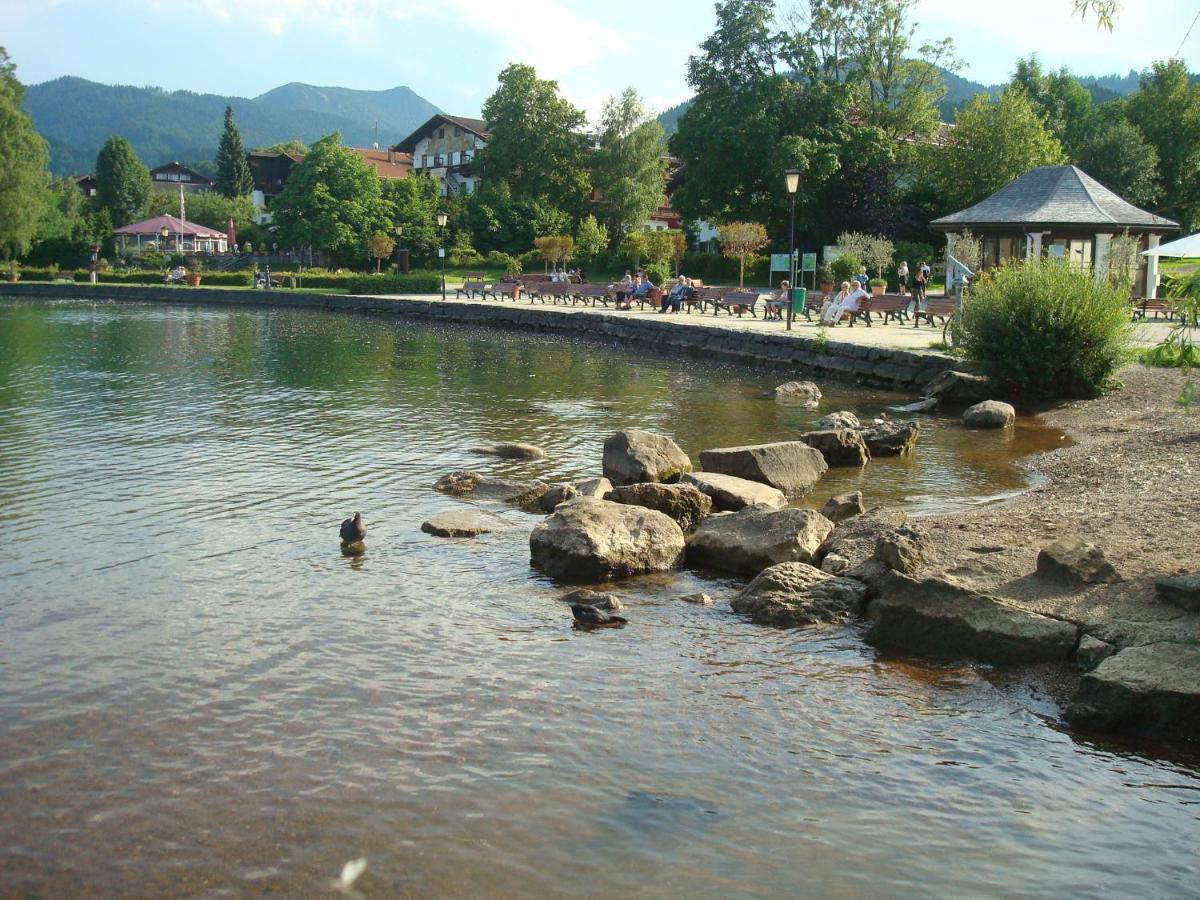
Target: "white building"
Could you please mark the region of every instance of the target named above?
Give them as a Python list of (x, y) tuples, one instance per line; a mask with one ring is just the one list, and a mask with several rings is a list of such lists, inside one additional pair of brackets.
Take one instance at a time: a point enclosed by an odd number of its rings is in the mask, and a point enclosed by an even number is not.
[(473, 165), (477, 152), (485, 147), (489, 136), (486, 124), (483, 120), (437, 114), (391, 149), (398, 152), (412, 155), (411, 171), (429, 173), (439, 181), (441, 196), (467, 195), (475, 192), (481, 178)]

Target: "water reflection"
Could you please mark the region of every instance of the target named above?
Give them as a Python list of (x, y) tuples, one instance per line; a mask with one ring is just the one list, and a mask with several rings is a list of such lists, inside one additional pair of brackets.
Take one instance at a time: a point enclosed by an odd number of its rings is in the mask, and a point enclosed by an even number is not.
[[(528, 568), (528, 513), (498, 509), (513, 526), (473, 541), (445, 541), (419, 532), (420, 521), (459, 502), (429, 488), (454, 467), (551, 480), (596, 474), (603, 437), (625, 424), (673, 433), (687, 450), (793, 436), (838, 407), (870, 418), (902, 397), (830, 386), (816, 414), (761, 399), (772, 378), (757, 370), (543, 339), (316, 312), (0, 302), (0, 517), (9, 527), (0, 550), (0, 842), (6, 849), (0, 894), (314, 894), (361, 854), (371, 863), (358, 885), (367, 895), (908, 895), (1068, 893), (1085, 883), (1110, 894), (1187, 895), (1197, 882), (1196, 765), (1080, 740), (1057, 729), (1051, 690), (1043, 700), (991, 673), (879, 658), (853, 629), (782, 631), (754, 627), (728, 609), (740, 582), (691, 572), (619, 583), (626, 628), (576, 633), (560, 589)], [(917, 456), (830, 474), (815, 500), (849, 487), (920, 512), (1023, 487), (1018, 454), (1052, 437), (1029, 422), (1004, 436), (962, 431), (951, 420), (929, 418)], [(544, 461), (481, 460), (467, 447), (519, 438), (546, 447)], [(359, 508), (370, 529), (368, 553), (346, 559), (335, 544), (341, 519)], [(717, 601), (709, 608), (672, 599), (703, 590)]]

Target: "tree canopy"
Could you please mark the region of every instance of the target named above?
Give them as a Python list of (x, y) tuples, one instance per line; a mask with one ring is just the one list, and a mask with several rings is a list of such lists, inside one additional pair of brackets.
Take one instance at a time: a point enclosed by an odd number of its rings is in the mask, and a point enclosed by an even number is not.
[(599, 121), (598, 146), (592, 157), (591, 180), (600, 197), (600, 205), (609, 234), (618, 235), (629, 229), (639, 227), (665, 200), (665, 166), (662, 127), (646, 110), (637, 92), (630, 88), (617, 97), (611, 98), (605, 105)]
[(1200, 134), (1200, 86), (1190, 84), (1187, 70), (1180, 60), (1157, 62), (1141, 76), (1139, 91), (1130, 97), (1125, 105), (1129, 121), (1137, 127), (1147, 142), (1157, 152), (1159, 182), (1165, 189), (1158, 211), (1189, 229), (1200, 224), (1200, 143), (1194, 137)]
[(24, 88), (15, 75), (15, 67), (4, 48), (0, 48), (0, 258), (6, 259), (23, 255), (29, 251), (44, 205), (44, 196), (49, 180), (48, 166), (49, 156), (48, 147), (21, 106)]
[(128, 140), (119, 136), (113, 136), (106, 141), (96, 160), (97, 204), (108, 211), (114, 226), (119, 227), (137, 220), (145, 208), (152, 192), (152, 183), (148, 169), (137, 156)]
[(242, 140), (234, 120), (232, 106), (227, 106), (225, 110), (223, 130), (215, 160), (217, 169), (216, 187), (226, 198), (231, 198), (250, 195), (253, 190), (253, 181)]

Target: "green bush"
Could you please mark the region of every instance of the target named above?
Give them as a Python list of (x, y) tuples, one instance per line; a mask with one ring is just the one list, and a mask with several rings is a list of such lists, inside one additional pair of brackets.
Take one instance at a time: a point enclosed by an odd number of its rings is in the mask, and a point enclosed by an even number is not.
[(421, 272), (414, 272), (406, 275), (389, 274), (370, 276), (352, 277), (347, 285), (350, 294), (390, 294), (413, 293), (440, 294), (442, 289), (441, 273)]
[(1130, 341), (1130, 306), (1127, 291), (1096, 280), (1090, 271), (1077, 270), (1056, 261), (1034, 259), (1005, 265), (977, 280), (964, 307), (963, 334), (966, 353), (1011, 396), (1096, 397), (1106, 389), (1114, 372), (1128, 357)]
[[(736, 285), (739, 277), (739, 260), (714, 253), (686, 253), (680, 263), (680, 271), (689, 277), (702, 279), (707, 285)], [(746, 257), (745, 279), (746, 285), (767, 285), (769, 270), (769, 257), (757, 255), (750, 255)]]
[(653, 285), (660, 287), (671, 277), (670, 267), (664, 263), (653, 263), (645, 266), (646, 275)]
[(879, 278), (873, 278), (868, 281), (869, 286), (873, 288), (877, 287), (881, 287), (886, 288), (888, 283), (885, 279)]
[(835, 289), (839, 289), (842, 283), (850, 281), (862, 270), (862, 263), (858, 258), (850, 254), (844, 254), (836, 259), (829, 265), (830, 273), (833, 278)]
[(933, 246), (926, 243), (907, 241), (896, 241), (894, 245), (894, 263), (897, 267), (901, 261), (907, 261), (910, 275), (923, 260), (931, 265), (936, 255)]

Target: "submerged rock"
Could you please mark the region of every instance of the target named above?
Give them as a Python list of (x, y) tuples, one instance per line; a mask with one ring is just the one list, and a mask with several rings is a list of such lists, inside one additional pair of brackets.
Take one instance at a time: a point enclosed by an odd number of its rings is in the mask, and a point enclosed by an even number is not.
[(672, 598), (678, 601), (699, 605), (712, 605), (714, 601), (707, 593), (694, 593), (692, 594), (682, 595)]
[(442, 537), (472, 537), (511, 527), (507, 521), (483, 510), (471, 509), (447, 510), (435, 515), (421, 525), (421, 530), (432, 535)]
[(977, 402), (985, 399), (994, 392), (994, 385), (989, 377), (951, 370), (947, 370), (934, 378), (925, 388), (926, 396), (951, 404), (968, 404)]
[(1126, 649), (1102, 661), (1096, 669), (1084, 676), (1066, 712), (1067, 718), (1073, 723), (1091, 728), (1147, 734), (1170, 735), (1193, 738), (1200, 737), (1200, 646), (1171, 643), (1156, 643)]
[(970, 659), (994, 663), (1026, 663), (1066, 660), (1075, 649), (1078, 629), (1072, 624), (1026, 611), (1016, 606), (939, 578), (918, 580), (894, 572), (885, 578), (879, 597), (867, 607), (867, 616), (872, 624), (866, 640), (881, 649), (935, 658)]
[(809, 446), (821, 453), (829, 467), (861, 467), (870, 460), (870, 453), (862, 435), (859, 431), (847, 429), (838, 429), (807, 432), (801, 435), (801, 440)]
[(1159, 598), (1182, 609), (1193, 612), (1200, 612), (1200, 572), (1160, 578), (1155, 583), (1156, 592)]
[(727, 511), (736, 511), (749, 506), (764, 506), (770, 508), (781, 508), (787, 505), (787, 499), (783, 492), (764, 484), (732, 476), (709, 472), (693, 472), (682, 476), (680, 483), (694, 487), (710, 498), (716, 509)]
[(795, 561), (813, 564), (815, 551), (832, 528), (832, 523), (813, 510), (791, 508), (772, 510), (759, 507), (747, 507), (740, 512), (708, 518), (687, 541), (687, 557), (692, 564), (728, 572), (755, 574), (776, 563)]
[(557, 579), (598, 581), (675, 568), (683, 559), (684, 535), (677, 522), (657, 511), (595, 499), (577, 499), (559, 506), (552, 515), (534, 528), (530, 537), (531, 563)]
[(816, 407), (820, 402), (822, 395), (818, 386), (810, 381), (792, 381), (778, 385), (773, 392), (774, 398), (781, 401), (794, 403), (811, 408)]
[(583, 604), (610, 611), (620, 611), (624, 606), (617, 595), (607, 592), (601, 592), (589, 589), (577, 589), (563, 595), (558, 599), (573, 604)]
[(829, 467), (821, 453), (801, 441), (786, 441), (763, 444), (705, 450), (700, 453), (701, 465), (706, 472), (716, 472), (770, 485), (790, 497), (801, 496), (808, 493)]
[(936, 398), (929, 397), (905, 404), (890, 406), (887, 408), (892, 411), (906, 413), (915, 413), (931, 411), (937, 407), (938, 401)]
[(616, 486), (645, 482), (659, 482), (676, 480), (682, 473), (691, 471), (692, 465), (687, 455), (668, 437), (637, 429), (625, 429), (614, 434), (605, 441), (603, 455), (603, 474)]
[(523, 481), (487, 476), (477, 472), (460, 470), (448, 474), (434, 484), (435, 490), (456, 496), (470, 495), (472, 499), (505, 502), (522, 506), (536, 504), (548, 489), (547, 485), (537, 480)]
[(605, 499), (614, 502), (645, 507), (664, 513), (676, 521), (685, 534), (692, 533), (711, 511), (713, 506), (713, 500), (694, 485), (681, 483), (675, 484), (642, 483), (614, 488), (606, 494)]
[(518, 459), (539, 459), (544, 457), (545, 453), (541, 448), (525, 443), (499, 443), (495, 445), (475, 447), (471, 448), (471, 452), (484, 455), (490, 455), (503, 458)]
[(1119, 582), (1121, 578), (1099, 548), (1077, 537), (1071, 536), (1059, 539), (1040, 551), (1037, 558), (1036, 570), (1038, 577), (1064, 584), (1073, 585), (1104, 583), (1109, 584)]
[(820, 513), (836, 525), (848, 519), (865, 512), (863, 501), (863, 495), (860, 490), (831, 497), (821, 509)]
[(962, 419), (963, 425), (969, 428), (986, 429), (996, 429), (1011, 426), (1015, 421), (1015, 410), (1012, 405), (1000, 401), (986, 400), (969, 407), (963, 414)]
[(915, 422), (904, 423), (882, 422), (862, 430), (862, 436), (872, 457), (881, 457), (905, 455), (913, 449), (920, 433), (920, 424)]
[(620, 616), (613, 615), (600, 609), (593, 605), (576, 603), (571, 606), (572, 613), (576, 627), (589, 629), (593, 628), (619, 626), (627, 624), (627, 620)]
[(603, 499), (605, 495), (613, 489), (611, 482), (606, 478), (600, 477), (574, 483), (563, 483), (550, 487), (540, 500), (539, 505), (544, 512), (551, 513), (561, 503), (580, 497), (598, 499)]
[(866, 597), (866, 588), (862, 583), (847, 578), (835, 577), (804, 563), (787, 562), (772, 566), (761, 572), (731, 604), (734, 611), (749, 615), (755, 623), (785, 627), (816, 624), (843, 624), (861, 613)]

